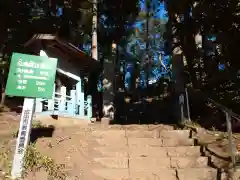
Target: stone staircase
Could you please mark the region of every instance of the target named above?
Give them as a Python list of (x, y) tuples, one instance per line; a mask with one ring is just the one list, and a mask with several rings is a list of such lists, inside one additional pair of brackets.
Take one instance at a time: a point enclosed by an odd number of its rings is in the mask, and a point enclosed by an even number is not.
[(121, 128), (115, 128), (114, 126), (110, 126), (110, 128), (100, 129), (99, 128), (92, 132), (91, 138), (98, 142), (88, 150), (91, 157), (92, 171), (97, 178), (95, 180), (211, 180), (224, 179), (219, 177), (217, 169), (212, 168), (208, 165), (210, 161), (208, 157), (204, 157), (200, 146), (195, 146), (195, 141), (191, 137), (191, 132), (188, 130), (174, 130), (172, 126), (157, 125), (147, 126), (135, 125), (135, 128), (128, 126), (121, 126)]

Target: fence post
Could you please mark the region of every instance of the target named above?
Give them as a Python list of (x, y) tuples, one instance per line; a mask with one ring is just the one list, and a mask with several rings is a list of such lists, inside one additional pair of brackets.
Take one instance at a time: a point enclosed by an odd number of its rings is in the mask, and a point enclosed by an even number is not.
[(82, 86), (81, 79), (76, 85), (76, 112), (81, 116), (82, 116), (80, 110), (81, 112), (80, 108), (81, 110), (81, 100)]
[(191, 121), (190, 112), (189, 99), (188, 93), (188, 89), (186, 87), (185, 89), (186, 101), (187, 111), (188, 121)]
[(79, 106), (80, 104), (79, 111), (79, 115), (82, 117), (86, 116), (85, 115), (85, 110), (84, 106), (85, 100), (84, 93), (80, 93), (79, 98)]
[(48, 101), (47, 107), (48, 105), (48, 111), (53, 111), (54, 109), (54, 105), (55, 91), (55, 83), (53, 89), (52, 99), (48, 99), (48, 100), (47, 103)]
[(231, 111), (225, 111), (226, 118), (227, 128), (228, 135), (229, 145), (229, 149), (231, 153), (231, 157), (233, 165), (234, 170), (236, 167), (235, 151), (236, 147), (234, 146), (232, 134), (232, 130), (231, 117)]
[(61, 95), (60, 100), (59, 109), (59, 113), (64, 113), (66, 108), (66, 87), (64, 86), (62, 86), (60, 90)]
[(87, 97), (87, 118), (91, 120), (92, 116), (92, 97), (93, 96), (89, 95)]
[(57, 117), (58, 117), (59, 113), (59, 106), (60, 102), (59, 99), (59, 95), (55, 93), (58, 93), (56, 89), (56, 83), (55, 86), (54, 90), (55, 92), (53, 96), (53, 115)]
[(36, 98), (35, 105), (35, 112), (37, 113), (41, 113), (43, 109), (43, 105), (42, 100), (41, 98)]
[(76, 113), (75, 107), (76, 109), (76, 90), (71, 90), (70, 92), (71, 100), (71, 104), (69, 110), (69, 115), (71, 115), (75, 116), (76, 115), (75, 111)]
[(180, 94), (179, 97), (180, 113), (181, 119), (181, 123), (185, 122), (184, 121), (184, 94)]

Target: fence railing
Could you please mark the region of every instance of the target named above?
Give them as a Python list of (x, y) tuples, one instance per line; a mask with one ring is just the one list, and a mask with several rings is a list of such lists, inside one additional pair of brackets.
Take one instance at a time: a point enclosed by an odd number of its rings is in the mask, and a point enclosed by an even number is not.
[(54, 92), (52, 99), (45, 99), (37, 98), (36, 101), (36, 112), (42, 114), (56, 115), (65, 116), (70, 116), (80, 118), (86, 118), (91, 119), (92, 117), (92, 99), (91, 95), (88, 95), (85, 100), (85, 96), (83, 92), (79, 92), (75, 90), (70, 90), (70, 95), (67, 95), (66, 91), (66, 87), (62, 86), (60, 92)]
[[(232, 127), (232, 123), (233, 119), (234, 119), (240, 122), (240, 115), (236, 114), (237, 113), (232, 112), (232, 110), (221, 104), (208, 97), (204, 94), (206, 100), (209, 102), (214, 105), (214, 107), (222, 111), (225, 115), (226, 124), (228, 137), (229, 145), (229, 150), (231, 154), (231, 159), (233, 168), (235, 171), (237, 167), (237, 163), (238, 163), (240, 159), (240, 155), (237, 149), (237, 146), (234, 141), (233, 136)], [(192, 88), (190, 89), (194, 91), (200, 92), (203, 94), (200, 90), (196, 90)]]

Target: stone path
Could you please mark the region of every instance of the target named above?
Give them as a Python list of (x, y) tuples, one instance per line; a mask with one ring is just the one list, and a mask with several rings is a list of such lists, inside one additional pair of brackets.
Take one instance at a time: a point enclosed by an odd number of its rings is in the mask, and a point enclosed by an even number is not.
[(194, 146), (194, 140), (190, 138), (190, 130), (174, 130), (170, 127), (164, 129), (164, 127), (156, 126), (156, 128), (152, 130), (148, 127), (131, 130), (128, 130), (127, 127), (122, 129), (107, 129), (101, 130), (99, 129), (92, 132), (91, 139), (95, 139), (97, 143), (92, 147), (90, 157), (91, 164), (95, 163), (97, 166), (91, 170), (99, 179), (106, 180), (217, 180), (217, 170), (208, 166), (209, 161), (207, 157), (201, 156), (201, 150), (199, 146)]
[[(161, 125), (136, 125), (122, 126), (112, 125), (104, 128), (100, 125), (80, 125), (74, 124), (74, 126), (63, 126), (57, 127), (52, 138), (43, 138), (38, 140), (37, 145), (37, 149), (42, 153), (50, 156), (59, 164), (65, 164), (69, 176), (68, 180), (227, 180), (228, 178), (218, 172), (218, 170), (208, 166), (211, 160), (207, 157), (204, 157), (199, 146), (195, 146), (195, 141), (191, 137), (191, 132), (188, 130), (174, 130), (173, 126)], [(34, 179), (47, 179), (47, 174), (43, 172), (38, 172)], [(33, 176), (29, 175), (25, 180), (32, 180)], [(51, 147), (48, 146), (51, 141)], [(61, 137), (63, 140), (60, 142)]]

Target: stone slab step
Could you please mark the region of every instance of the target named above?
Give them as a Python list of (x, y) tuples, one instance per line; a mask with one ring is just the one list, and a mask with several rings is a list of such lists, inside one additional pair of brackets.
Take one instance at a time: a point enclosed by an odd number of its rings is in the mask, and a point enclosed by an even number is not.
[(98, 152), (104, 156), (111, 157), (137, 157), (167, 157), (165, 156), (172, 157), (177, 157), (196, 156), (201, 156), (200, 147), (198, 146), (183, 146), (179, 147), (141, 147), (143, 148), (131, 147), (122, 148), (116, 147), (97, 147), (93, 149)]
[(100, 146), (111, 146), (124, 147), (128, 145), (128, 143), (127, 138), (123, 137), (124, 138), (114, 138), (116, 139), (112, 138), (97, 138), (95, 139)]
[(94, 158), (94, 161), (101, 164), (103, 167), (110, 168), (123, 168), (121, 169), (128, 168), (128, 167), (135, 170), (141, 170), (156, 169), (156, 170), (160, 168), (175, 168), (179, 169), (188, 168), (193, 168), (207, 167), (208, 163), (208, 158), (206, 157), (176, 157), (172, 158), (166, 157), (155, 158), (143, 157), (127, 158), (129, 157), (117, 157), (119, 158), (111, 157), (101, 157), (99, 158)]
[(202, 152), (201, 154), (201, 147), (199, 146), (179, 146), (177, 147), (162, 147), (166, 149), (167, 149), (167, 155), (170, 157), (179, 157), (196, 156), (201, 156)]
[(208, 166), (208, 157), (171, 157), (170, 160), (172, 169), (173, 168), (179, 169), (190, 168), (203, 168)]
[(152, 124), (140, 124), (142, 125), (135, 124), (132, 124), (128, 125), (110, 125), (109, 124), (108, 129), (129, 130), (156, 130), (154, 129), (163, 130), (173, 130), (174, 128), (174, 127), (170, 125), (160, 124), (156, 125)]
[(194, 139), (164, 139), (146, 138), (119, 138), (115, 139), (111, 138), (112, 139), (106, 139), (108, 138), (102, 139), (99, 138), (95, 140), (102, 146), (114, 146), (123, 147), (127, 146), (134, 147), (156, 147), (154, 146), (163, 147), (161, 146), (166, 147), (185, 146), (193, 146), (194, 144)]
[(128, 180), (129, 178), (129, 170), (127, 169), (115, 169), (104, 168), (100, 169), (96, 169), (92, 170), (93, 174), (105, 180)]
[(187, 169), (183, 169), (177, 170), (177, 175), (179, 180), (216, 180), (217, 178), (217, 169), (209, 168), (189, 168)]
[(92, 134), (94, 137), (103, 138), (120, 138), (129, 137), (146, 138), (158, 138), (159, 134), (159, 131), (157, 130), (147, 131), (149, 130), (134, 130), (130, 131), (126, 130), (110, 130), (102, 131), (104, 130), (100, 130), (92, 132)]
[(176, 139), (178, 138), (164, 139), (163, 137), (162, 142), (162, 146), (164, 147), (168, 147), (183, 146), (192, 146), (196, 143), (194, 143), (194, 139), (180, 139), (182, 138)]
[(159, 137), (162, 138), (169, 139), (173, 138), (182, 139), (188, 139), (190, 136), (190, 130), (171, 130), (167, 131), (159, 131)]
[(177, 180), (176, 171), (172, 169), (160, 169), (160, 168), (157, 170), (145, 170), (147, 171), (141, 170), (130, 170), (130, 176), (129, 180)]
[(122, 137), (120, 138), (125, 137), (131, 138), (129, 137), (142, 138), (159, 138), (172, 139), (170, 138), (179, 139), (188, 139), (190, 136), (190, 130), (162, 130), (154, 129), (152, 130), (104, 130), (106, 131), (102, 130), (93, 131), (92, 134), (95, 137), (102, 138), (106, 138), (108, 137), (113, 138), (113, 137), (117, 138)]
[(121, 138), (117, 139), (96, 139), (97, 142), (102, 146), (114, 146), (123, 147), (127, 146), (134, 147), (142, 147), (157, 146), (161, 147), (163, 144), (161, 139), (147, 138)]
[(105, 179), (103, 180), (177, 180), (176, 173), (176, 171), (171, 169), (160, 169), (156, 171), (153, 170), (143, 171), (130, 170), (130, 171), (126, 169), (114, 169), (104, 168), (102, 169), (96, 169), (91, 171), (97, 176), (98, 176)]
[(91, 135), (94, 137), (100, 138), (104, 138), (109, 137), (115, 139), (113, 138), (117, 138), (121, 137), (121, 138), (126, 136), (126, 131), (124, 130), (115, 130), (109, 129), (111, 130), (96, 130), (91, 132)]
[(103, 167), (108, 168), (115, 168), (126, 169), (130, 166), (129, 165), (128, 157), (95, 157), (97, 158), (93, 158), (93, 161), (98, 163), (102, 165)]
[(129, 166), (131, 169), (138, 170), (147, 170), (151, 169), (153, 170), (157, 170), (160, 168), (174, 168), (178, 169), (191, 168), (204, 168), (208, 166), (208, 158), (206, 157), (186, 157), (188, 158), (181, 157), (167, 158), (169, 157), (157, 158), (137, 157), (138, 158), (133, 158), (129, 159)]

